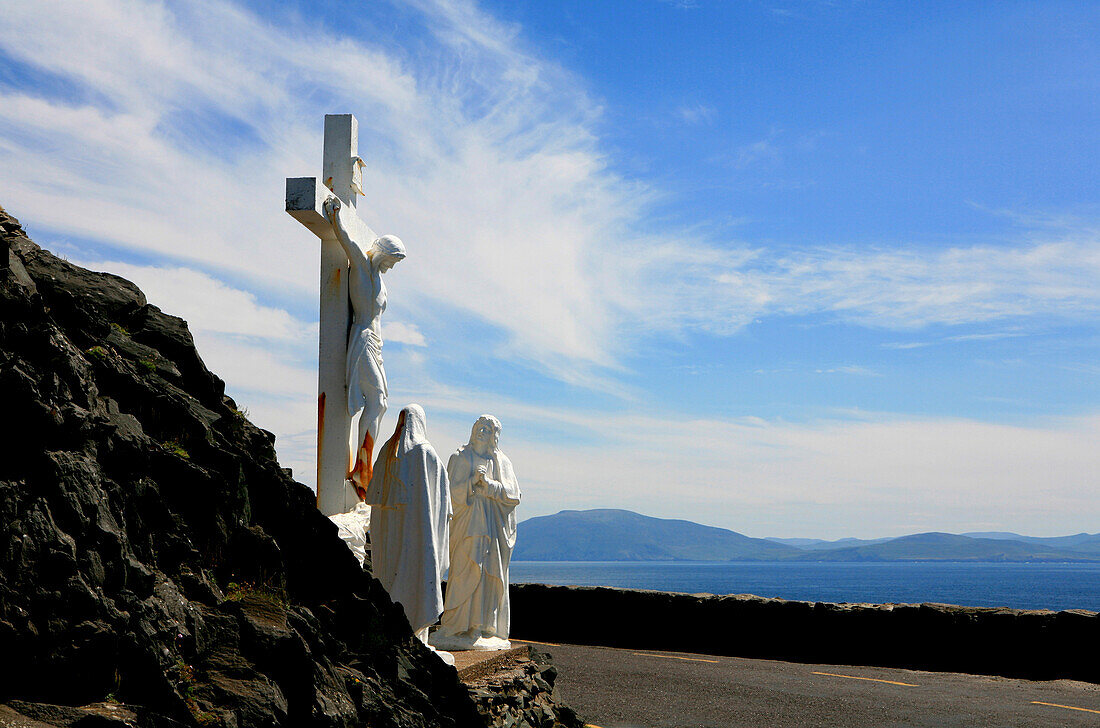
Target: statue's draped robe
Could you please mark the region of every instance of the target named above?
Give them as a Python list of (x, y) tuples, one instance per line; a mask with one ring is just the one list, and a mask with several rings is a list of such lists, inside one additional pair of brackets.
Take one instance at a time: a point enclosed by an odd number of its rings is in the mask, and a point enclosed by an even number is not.
[(448, 523), (451, 516), (451, 502), (447, 474), (440, 459), (426, 438), (423, 411), (419, 406), (411, 405), (402, 410), (396, 433), (382, 448), (376, 461), (365, 500), (371, 507), (372, 570), (393, 600), (402, 605), (415, 633), (435, 623), (443, 610), (442, 580), (448, 567)]
[[(498, 449), (486, 460), (477, 455), (472, 446), (465, 445), (452, 455), (447, 465), (454, 511), (450, 535), (451, 563), (445, 607), (442, 619), (442, 631), (446, 634), (460, 634), (475, 630), (506, 639), (509, 633), (510, 607), (507, 583), (509, 563), (516, 538), (515, 508), (520, 502), (521, 493), (510, 460)], [(477, 466), (487, 464), (487, 479), (499, 482), (490, 485), (488, 494), (475, 493), (473, 487), (477, 479)]]

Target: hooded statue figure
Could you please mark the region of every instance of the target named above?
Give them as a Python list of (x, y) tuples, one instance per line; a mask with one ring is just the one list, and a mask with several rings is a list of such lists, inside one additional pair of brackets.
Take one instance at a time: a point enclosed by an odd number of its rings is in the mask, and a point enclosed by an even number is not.
[(516, 538), (516, 508), (522, 496), (511, 462), (499, 448), (501, 425), (497, 417), (482, 415), (474, 425), (469, 443), (450, 456), (447, 467), (455, 513), (450, 532), (450, 573), (441, 627), (432, 637), (432, 644), (442, 649), (498, 650), (508, 648), (510, 609), (508, 586), (509, 563)]
[(394, 601), (401, 604), (416, 636), (426, 643), (428, 628), (435, 623), (443, 610), (442, 580), (448, 567), (448, 523), (452, 514), (447, 474), (440, 459), (426, 438), (425, 413), (419, 405), (410, 404), (401, 411), (395, 432), (379, 451), (364, 501), (372, 506), (371, 529), (373, 572)]

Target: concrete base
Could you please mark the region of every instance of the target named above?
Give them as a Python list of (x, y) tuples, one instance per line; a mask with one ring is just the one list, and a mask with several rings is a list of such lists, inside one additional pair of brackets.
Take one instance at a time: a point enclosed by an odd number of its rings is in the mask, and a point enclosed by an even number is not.
[(429, 640), (429, 627), (425, 627), (415, 632), (415, 637), (424, 644), (434, 653), (439, 656), (444, 663), (450, 666), (455, 666), (455, 661), (454, 656), (448, 652), (438, 650), (435, 645), (431, 644)]
[(434, 648), (457, 651), (482, 651), (489, 652), (494, 651), (509, 650), (512, 646), (509, 640), (496, 637), (465, 635), (446, 635), (438, 631), (430, 635), (428, 642)]
[(455, 651), (454, 656), (456, 669), (460, 680), (467, 683), (485, 676), (494, 674), (511, 665), (517, 660), (526, 657), (528, 650), (526, 645), (509, 650), (492, 652), (480, 651)]

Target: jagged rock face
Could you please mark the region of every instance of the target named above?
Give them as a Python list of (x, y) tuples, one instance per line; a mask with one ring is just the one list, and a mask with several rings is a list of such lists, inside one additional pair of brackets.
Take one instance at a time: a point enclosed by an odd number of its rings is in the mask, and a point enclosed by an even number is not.
[(553, 699), (553, 686), (558, 674), (549, 655), (528, 646), (528, 654), (511, 660), (499, 669), (470, 683), (471, 692), (487, 725), (493, 728), (506, 728), (526, 726), (584, 728), (587, 724), (569, 707), (556, 703)]
[(451, 726), (483, 724), (455, 673), (413, 638), (403, 612), (358, 565), (330, 522), (315, 509), (313, 493), (277, 465), (272, 435), (250, 424), (200, 359), (184, 322), (148, 304), (138, 287), (116, 276), (88, 271), (62, 261), (28, 240), (17, 222), (0, 208), (0, 389), (6, 433), (0, 441), (0, 699), (0, 715), (18, 714), (57, 726), (112, 719), (119, 725), (334, 726)]

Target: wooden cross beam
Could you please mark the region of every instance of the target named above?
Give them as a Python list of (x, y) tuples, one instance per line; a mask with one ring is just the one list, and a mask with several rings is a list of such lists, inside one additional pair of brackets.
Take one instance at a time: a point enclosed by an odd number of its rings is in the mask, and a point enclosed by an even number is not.
[(326, 516), (349, 511), (359, 500), (354, 489), (344, 483), (353, 464), (350, 459), (351, 418), (347, 410), (346, 362), (349, 324), (348, 277), (349, 262), (323, 209), (324, 201), (334, 193), (348, 210), (342, 216), (353, 240), (373, 240), (378, 237), (354, 212), (361, 185), (359, 173), (361, 162), (357, 154), (358, 132), (357, 121), (352, 114), (325, 115), (322, 178), (286, 178), (286, 211), (321, 239), (318, 383), (317, 506)]

